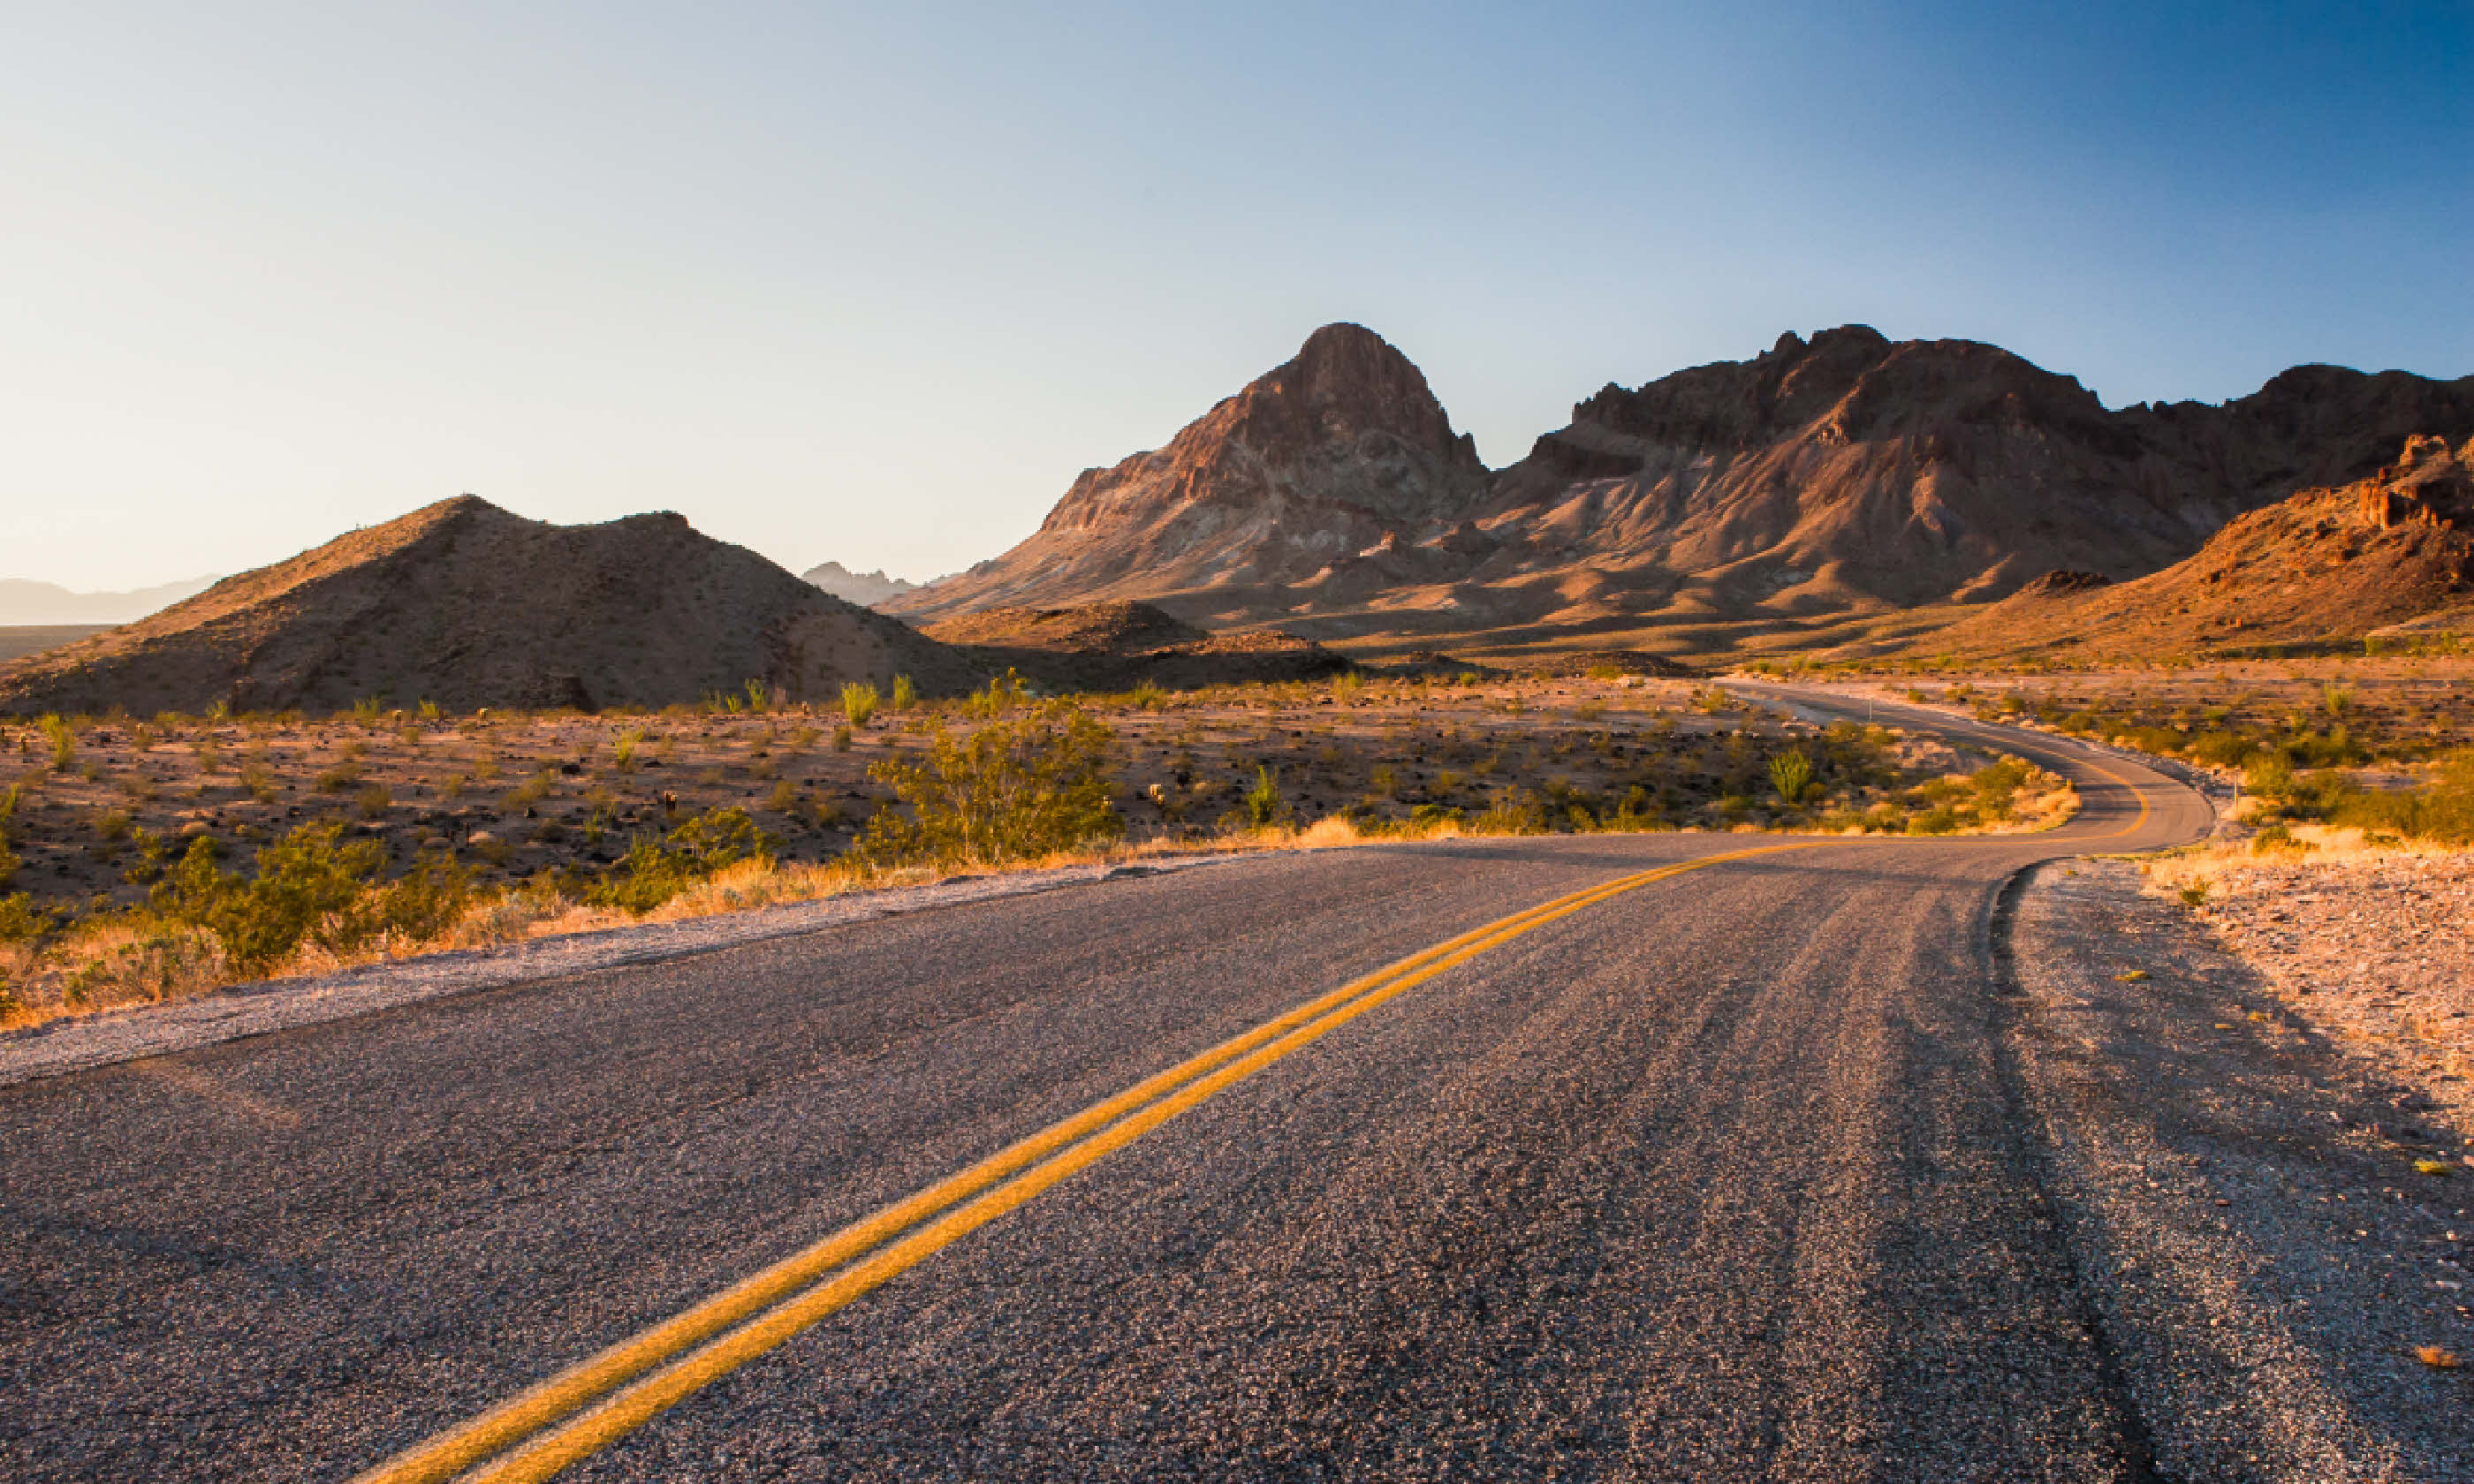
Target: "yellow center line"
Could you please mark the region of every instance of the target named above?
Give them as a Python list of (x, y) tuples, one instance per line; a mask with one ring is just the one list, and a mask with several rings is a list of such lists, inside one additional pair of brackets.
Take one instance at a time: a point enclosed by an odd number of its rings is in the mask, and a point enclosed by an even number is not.
[[(1828, 838), (1725, 852), (1631, 874), (1556, 898), (1451, 938), (1323, 994), (1104, 1100), (830, 1235), (674, 1316), (568, 1368), (491, 1409), (357, 1475), (354, 1484), (434, 1484), (468, 1473), (473, 1484), (544, 1479), (606, 1448), (664, 1410), (1099, 1160), (1400, 993), (1513, 939), (1606, 899), (1691, 871), (1762, 855), (1857, 842)], [(2149, 816), (2145, 790), (2121, 776), (2091, 763), (2139, 801), (2139, 818), (2115, 836), (2137, 829)]]

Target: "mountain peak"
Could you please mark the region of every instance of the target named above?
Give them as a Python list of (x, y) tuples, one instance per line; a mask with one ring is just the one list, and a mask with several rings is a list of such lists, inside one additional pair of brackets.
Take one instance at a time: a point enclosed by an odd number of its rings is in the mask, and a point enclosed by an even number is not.
[[(1009, 553), (885, 604), (887, 612), (948, 614), (1000, 607), (1055, 607), (1060, 593), (1079, 603), (1131, 594), (1162, 598), (1187, 589), (1273, 586), (1303, 581), (1400, 531), (1420, 539), (1471, 516), (1486, 497), (1487, 474), (1470, 438), (1457, 433), (1419, 369), (1396, 347), (1364, 325), (1337, 322), (1313, 331), (1294, 357), (1257, 377), (1180, 431), (1165, 447), (1079, 476), (1032, 538)], [(1202, 615), (1188, 604), (1178, 616)]]

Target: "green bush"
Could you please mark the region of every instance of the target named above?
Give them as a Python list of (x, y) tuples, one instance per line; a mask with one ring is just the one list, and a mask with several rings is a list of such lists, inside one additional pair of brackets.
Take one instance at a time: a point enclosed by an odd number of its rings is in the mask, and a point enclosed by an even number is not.
[(57, 771), (65, 773), (70, 770), (75, 760), (76, 738), (74, 730), (68, 722), (57, 714), (46, 714), (40, 718), (37, 725), (47, 739), (51, 749), (51, 766)]
[(1504, 835), (1531, 835), (1547, 833), (1550, 827), (1545, 804), (1537, 795), (1516, 786), (1495, 790), (1486, 810), (1466, 819), (1466, 827), (1475, 833)]
[(892, 683), (889, 704), (892, 710), (902, 712), (911, 709), (917, 703), (918, 695), (915, 683), (908, 674), (895, 675)]
[(845, 716), (850, 726), (858, 728), (866, 726), (879, 706), (880, 699), (877, 687), (869, 682), (844, 682), (840, 691), (840, 703)]
[(725, 868), (749, 859), (770, 859), (775, 844), (741, 807), (714, 808), (684, 823), (660, 841), (637, 839), (626, 855), (576, 893), (589, 904), (627, 911), (640, 916), (660, 906), (683, 891)]
[(302, 825), (259, 851), (253, 880), (217, 869), (218, 847), (210, 836), (199, 836), (152, 895), (160, 915), (212, 932), (236, 969), (262, 974), (310, 940), (338, 952), (361, 945), (379, 928), (376, 916), (362, 900), (385, 862), (385, 847), (374, 841), (342, 843), (343, 825), (334, 822)]
[(1266, 828), (1275, 824), (1285, 809), (1285, 802), (1274, 775), (1268, 766), (1258, 765), (1257, 778), (1243, 799), (1248, 823), (1256, 829)]
[[(911, 814), (880, 809), (855, 850), (863, 860), (880, 865), (964, 863), (993, 864), (1037, 857), (1122, 833), (1104, 769), (1110, 730), (1069, 702), (1042, 702), (1023, 715), (989, 722), (965, 735), (938, 724), (931, 735), (929, 758), (919, 765), (893, 759), (871, 765), (870, 776), (891, 787)], [(1012, 704), (998, 682), (991, 685), (992, 706)]]
[(2335, 782), (2312, 802), (2312, 810), (2335, 825), (2459, 846), (2474, 844), (2474, 749), (2450, 754), (2436, 781), (2422, 788), (2399, 791), (2370, 791), (2343, 781)]
[(1770, 757), (1767, 772), (1782, 802), (1791, 806), (1802, 802), (1807, 784), (1812, 780), (1813, 771), (1811, 759), (1800, 751), (1791, 751)]

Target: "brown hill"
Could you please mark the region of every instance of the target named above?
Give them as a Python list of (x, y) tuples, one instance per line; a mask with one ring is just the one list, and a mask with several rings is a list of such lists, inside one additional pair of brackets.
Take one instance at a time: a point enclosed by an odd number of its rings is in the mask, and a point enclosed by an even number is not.
[(699, 535), (675, 514), (642, 515), (600, 525), (565, 527), (522, 519), (468, 494), (344, 537), (289, 561), (232, 578), (147, 619), (0, 668), (0, 711), (206, 710), (222, 702), (238, 710), (334, 711), (372, 696), (392, 708), (429, 700), (456, 711), (487, 706), (659, 706), (762, 681), (799, 699), (827, 697), (845, 680), (909, 674), (930, 692), (965, 689), (977, 676), (966, 659), (898, 622), (842, 603), (751, 552)]
[(1424, 532), (1475, 511), (1484, 499), (1489, 479), (1467, 436), (1457, 436), (1417, 367), (1380, 337), (1355, 324), (1332, 324), (1314, 332), (1294, 359), (1273, 370), (1178, 433), (1167, 446), (1079, 476), (1031, 538), (1002, 556), (884, 603), (886, 612), (934, 616), (998, 606), (1059, 607), (1113, 598), (1145, 597), (1186, 618), (1234, 622), (1276, 611), (1287, 589), (1395, 532)]
[(1212, 684), (1309, 680), (1344, 671), (1349, 661), (1313, 642), (1272, 632), (1215, 634), (1184, 623), (1152, 605), (1117, 600), (1064, 609), (1010, 608), (984, 610), (929, 625), (924, 633), (991, 670), (1013, 669), (1050, 691), (1124, 691), (1147, 682), (1170, 690)]
[(1864, 325), (1786, 337), (1756, 359), (1692, 368), (1633, 390), (1608, 386), (1515, 465), (1484, 479), (1414, 367), (1368, 331), (1337, 325), (1318, 332), (1298, 357), (1189, 427), (1165, 450), (1082, 476), (1033, 539), (1002, 557), (892, 602), (893, 611), (946, 613), (1028, 599), (1055, 607), (1101, 596), (1149, 598), (1183, 619), (1222, 628), (1273, 625), (1377, 655), (1452, 642), (1494, 654), (1584, 644), (1690, 654), (1747, 644), (1827, 643), (1869, 625), (1933, 627), (2056, 568), (2128, 580), (2184, 559), (2229, 519), (2304, 488), (2365, 477), (2415, 431), (2474, 435), (2474, 383), (2304, 366), (2224, 406), (2183, 403), (2108, 411), (2083, 387), (1997, 347), (1967, 341), (1892, 342)]
[(1916, 646), (1916, 650), (1992, 658), (2042, 655), (2090, 658), (2358, 642), (2366, 634), (2461, 606), (2474, 593), (2474, 439), (2454, 454), (2443, 439), (2412, 438), (2398, 464), (2365, 480), (2333, 489), (2312, 489), (2230, 522), (2189, 560), (2134, 581), (2094, 587), (2040, 582)]

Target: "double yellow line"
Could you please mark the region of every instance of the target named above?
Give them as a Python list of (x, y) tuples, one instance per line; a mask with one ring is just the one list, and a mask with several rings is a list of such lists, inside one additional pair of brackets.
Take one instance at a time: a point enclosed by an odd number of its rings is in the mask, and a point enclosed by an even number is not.
[(1612, 898), (1691, 871), (1762, 855), (1843, 843), (1825, 839), (1731, 851), (1628, 875), (1551, 900), (1455, 937), (1334, 990), (1015, 1143), (980, 1163), (874, 1213), (697, 1304), (357, 1476), (353, 1484), (424, 1484), (462, 1477), (472, 1484), (541, 1480), (610, 1446), (684, 1399), (1042, 1192), (1247, 1077), (1428, 979), (1532, 930)]

